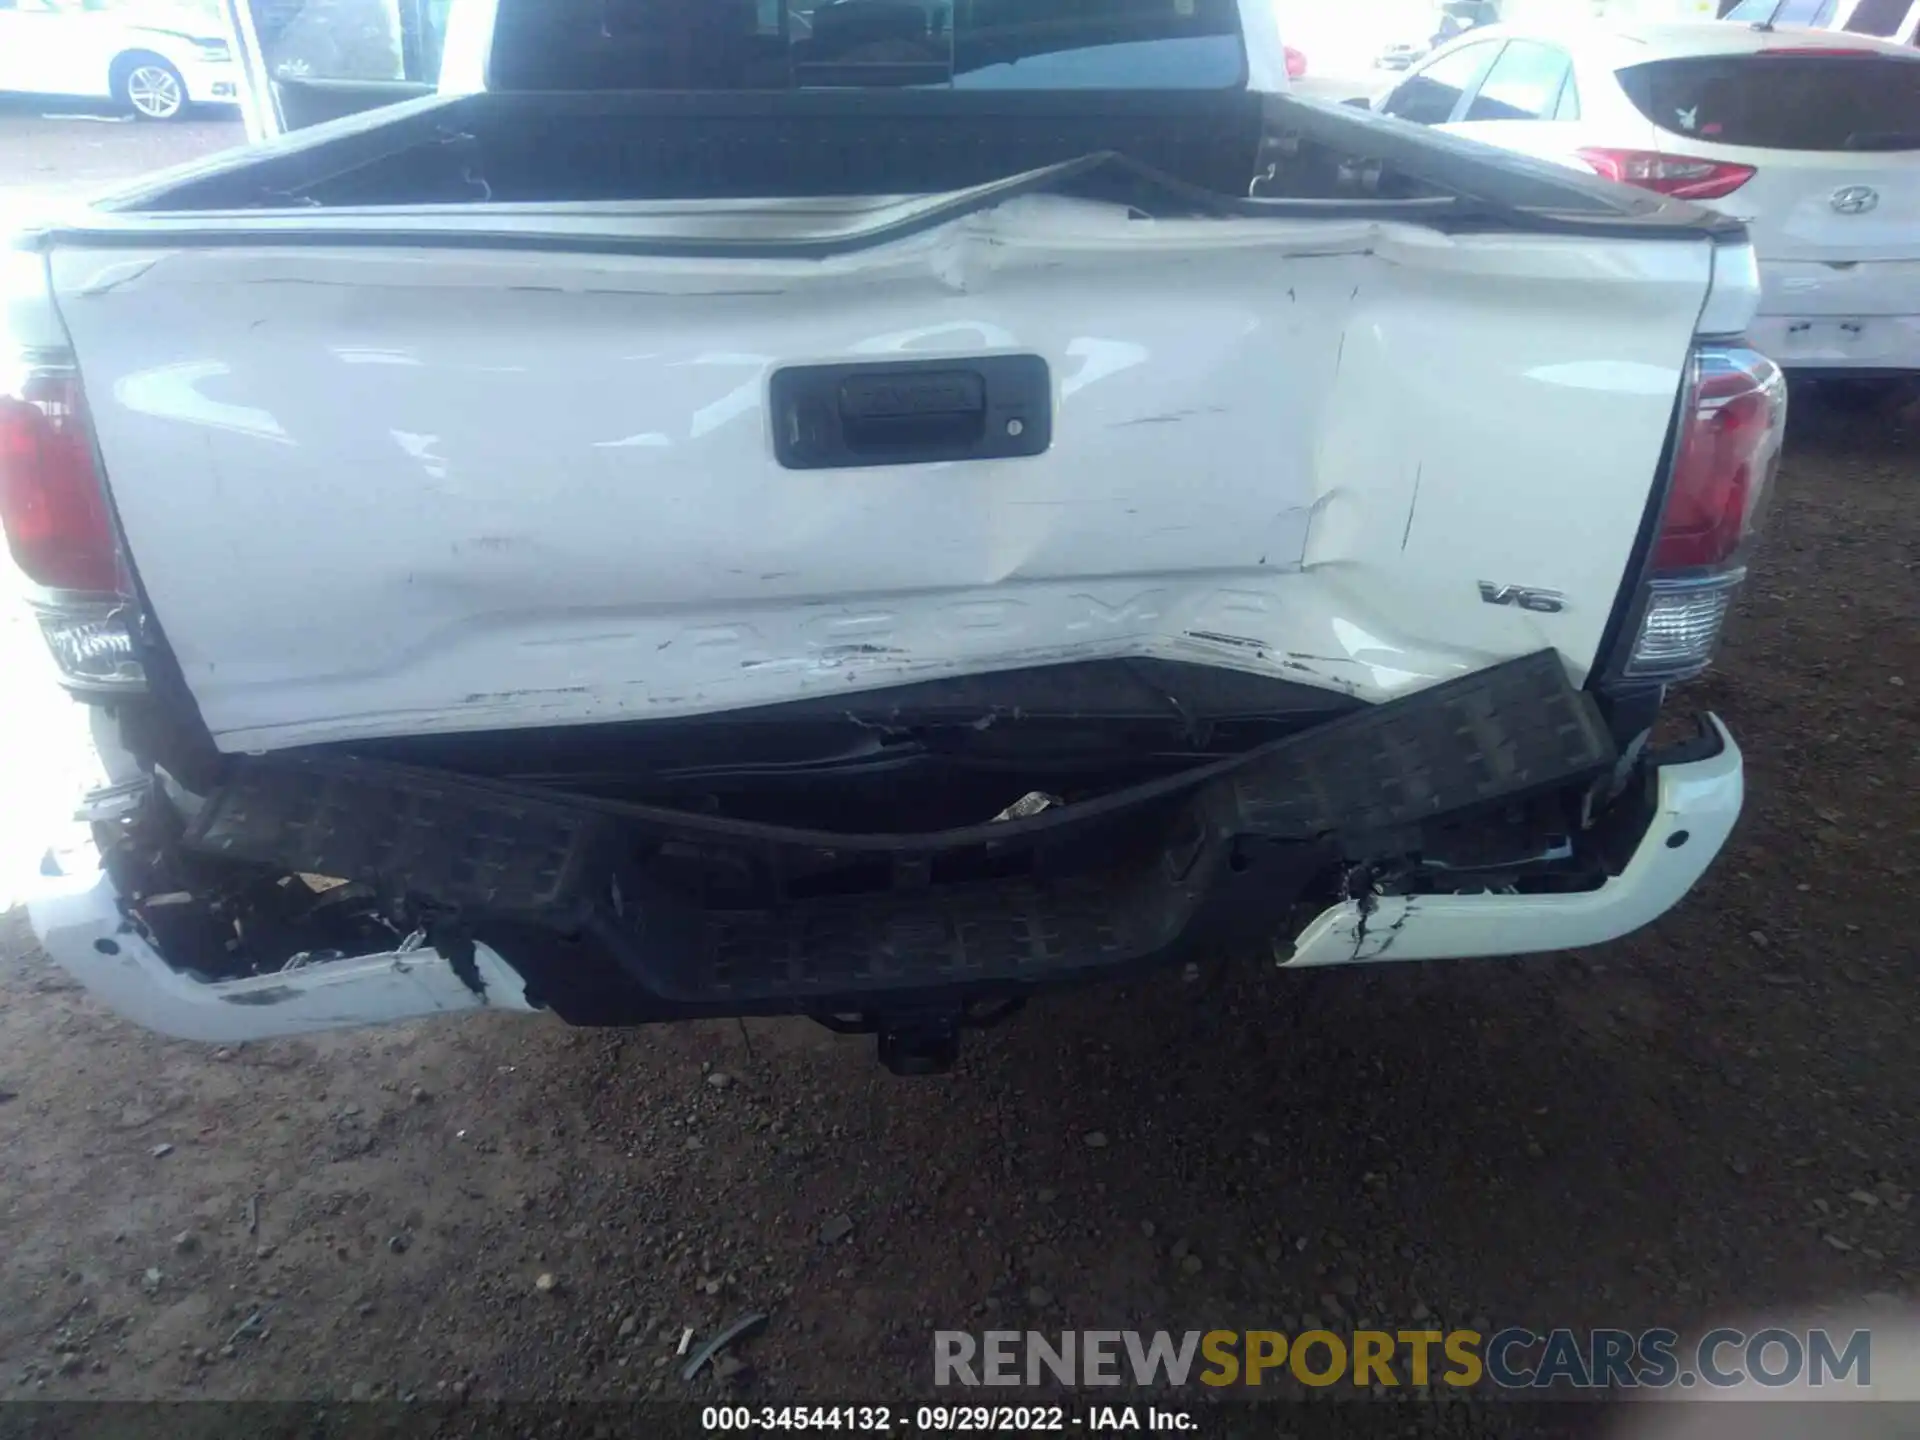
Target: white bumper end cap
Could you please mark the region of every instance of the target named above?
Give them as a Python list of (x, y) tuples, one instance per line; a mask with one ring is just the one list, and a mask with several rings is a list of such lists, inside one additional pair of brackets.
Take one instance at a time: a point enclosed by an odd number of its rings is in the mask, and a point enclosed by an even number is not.
[(124, 917), (110, 877), (99, 868), (84, 873), (42, 879), (28, 905), (31, 924), (44, 950), (91, 993), (128, 1020), (172, 1037), (214, 1043), (235, 1043), (480, 1010), (532, 1011), (522, 979), (492, 948), (474, 945), (478, 990), (459, 977), (449, 959), (428, 946), (314, 963), (273, 973), (210, 983), (176, 972)]
[(1367, 908), (1352, 900), (1325, 910), (1300, 933), (1285, 969), (1374, 961), (1506, 956), (1569, 950), (1610, 942), (1646, 925), (1678, 904), (1721, 851), (1740, 813), (1744, 793), (1742, 753), (1718, 716), (1707, 716), (1722, 746), (1709, 758), (1663, 766), (1657, 772), (1655, 814), (1634, 853), (1620, 873), (1595, 890), (1570, 894), (1377, 896)]

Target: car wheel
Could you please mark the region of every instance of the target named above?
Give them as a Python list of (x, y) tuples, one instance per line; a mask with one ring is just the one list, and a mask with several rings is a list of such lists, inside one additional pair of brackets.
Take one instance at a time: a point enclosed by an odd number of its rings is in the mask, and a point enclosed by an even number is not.
[(145, 53), (126, 56), (115, 64), (115, 96), (140, 119), (158, 121), (173, 120), (186, 110), (187, 94), (184, 81), (177, 69), (160, 56)]

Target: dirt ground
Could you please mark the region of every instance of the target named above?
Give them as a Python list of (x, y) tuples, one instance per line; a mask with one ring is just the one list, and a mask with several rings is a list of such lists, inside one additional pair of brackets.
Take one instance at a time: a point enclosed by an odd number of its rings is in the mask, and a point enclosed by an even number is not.
[[(1920, 1101), (1913, 1022), (1920, 666), (1920, 426), (1827, 415), (1801, 403), (1766, 543), (1718, 668), (1680, 700), (1725, 715), (1749, 756), (1749, 807), (1729, 850), (1692, 898), (1646, 933), (1593, 953), (1297, 977), (1255, 967), (1058, 997), (974, 1041), (952, 1077), (904, 1082), (876, 1069), (867, 1044), (794, 1023), (597, 1033), (508, 1018), (222, 1050), (156, 1039), (106, 1015), (37, 953), (18, 910), (0, 921), (0, 1383), (17, 1397), (621, 1398), (653, 1394), (901, 1401), (928, 1391), (934, 1328), (1191, 1328), (1368, 1324), (1693, 1325), (1732, 1314), (1913, 1298), (1920, 1269)], [(673, 1358), (681, 1339), (758, 1309), (772, 1317), (736, 1375), (683, 1385)]]
[(6, 217), (9, 198), (80, 194), (111, 189), (143, 173), (194, 160), (218, 150), (243, 144), (246, 138), (236, 109), (204, 107), (182, 120), (166, 124), (140, 123), (111, 104), (10, 95), (0, 97), (0, 220)]

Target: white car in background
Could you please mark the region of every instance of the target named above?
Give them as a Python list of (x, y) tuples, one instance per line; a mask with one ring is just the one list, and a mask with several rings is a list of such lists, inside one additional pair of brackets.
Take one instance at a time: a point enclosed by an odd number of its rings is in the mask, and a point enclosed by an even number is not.
[(1547, 30), (1505, 25), (1477, 30), (1424, 59), (1371, 107), (1379, 112), (1700, 203), (1745, 221), (1760, 261), (1764, 297), (1750, 340), (1783, 368), (1807, 378), (1914, 381), (1920, 377), (1920, 53), (1893, 42), (1831, 30), (1771, 29), (1707, 22)]
[(122, 0), (0, 0), (0, 92), (119, 101), (141, 119), (173, 120), (197, 103), (238, 104), (240, 76), (231, 54), (224, 15), (216, 8)]
[(1774, 27), (1799, 26), (1840, 31), (1883, 38), (1910, 45), (1920, 45), (1920, 0), (1742, 0), (1723, 16), (1723, 20)]

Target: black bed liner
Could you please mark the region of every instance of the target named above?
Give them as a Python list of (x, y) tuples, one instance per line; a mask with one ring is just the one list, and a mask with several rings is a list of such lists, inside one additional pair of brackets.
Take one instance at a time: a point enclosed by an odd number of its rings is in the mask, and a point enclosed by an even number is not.
[[(88, 221), (51, 232), (56, 242), (152, 244), (148, 216), (178, 245), (391, 244), (815, 259), (873, 246), (1034, 190), (1084, 194), (1171, 216), (1400, 219), (1453, 231), (1493, 229), (1617, 237), (1739, 237), (1739, 222), (1698, 207), (1335, 105), (1252, 92), (964, 92), (881, 89), (872, 91), (495, 93), (425, 99), (342, 120), (166, 173), (100, 204)], [(836, 212), (830, 232), (725, 241), (647, 233), (648, 215), (637, 213), (627, 234), (541, 234), (524, 222), (489, 228), (489, 209), (499, 206), (877, 195), (926, 197), (912, 221), (847, 232)], [(380, 212), (471, 214), (471, 223), (428, 230), (385, 223)], [(193, 224), (204, 211), (236, 212)], [(314, 226), (285, 224), (289, 210)]]

